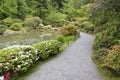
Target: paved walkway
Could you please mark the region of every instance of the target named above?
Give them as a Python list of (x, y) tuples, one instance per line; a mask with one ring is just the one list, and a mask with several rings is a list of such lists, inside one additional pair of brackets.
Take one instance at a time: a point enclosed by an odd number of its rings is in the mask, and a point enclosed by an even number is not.
[(84, 34), (86, 33), (81, 33), (81, 38), (80, 38), (71, 45), (62, 53), (60, 55), (54, 59), (48, 62), (43, 65), (35, 72), (26, 78), (26, 80), (103, 80), (100, 76), (96, 67), (91, 58), (92, 56), (92, 45), (94, 37), (92, 35)]

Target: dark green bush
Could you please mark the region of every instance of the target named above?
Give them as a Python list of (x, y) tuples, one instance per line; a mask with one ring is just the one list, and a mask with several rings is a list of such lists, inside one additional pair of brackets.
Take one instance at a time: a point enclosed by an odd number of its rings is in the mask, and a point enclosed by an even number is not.
[(113, 45), (116, 44), (120, 43), (119, 42), (120, 35), (119, 31), (120, 31), (119, 27), (120, 23), (119, 22), (115, 20), (116, 21), (109, 22), (102, 26), (105, 28), (100, 32), (96, 34), (95, 41), (95, 46), (98, 47), (108, 47), (108, 48)]
[(6, 26), (4, 25), (0, 25), (0, 35), (4, 33), (6, 29)]
[(95, 52), (100, 56), (104, 56), (108, 54), (108, 49), (106, 48), (100, 48)]
[(62, 44), (58, 41), (56, 40), (53, 40), (49, 41), (44, 41), (33, 45), (33, 47), (34, 47), (38, 50), (38, 54), (41, 59), (43, 60), (47, 59), (50, 55), (54, 55), (59, 53), (59, 49), (61, 45)]
[(22, 29), (22, 23), (15, 23), (13, 24), (9, 27), (11, 30), (18, 31)]

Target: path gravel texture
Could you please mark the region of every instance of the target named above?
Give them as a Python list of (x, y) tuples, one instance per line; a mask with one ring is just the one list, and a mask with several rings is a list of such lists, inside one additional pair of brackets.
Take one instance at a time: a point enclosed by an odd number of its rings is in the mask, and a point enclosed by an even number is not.
[(81, 35), (81, 37), (72, 44), (59, 55), (59, 56), (52, 60), (44, 64), (35, 72), (26, 78), (25, 80), (103, 80), (103, 79), (100, 74), (99, 74), (97, 69), (91, 57), (92, 57), (92, 46), (94, 38), (92, 35), (89, 35), (85, 33), (80, 33)]

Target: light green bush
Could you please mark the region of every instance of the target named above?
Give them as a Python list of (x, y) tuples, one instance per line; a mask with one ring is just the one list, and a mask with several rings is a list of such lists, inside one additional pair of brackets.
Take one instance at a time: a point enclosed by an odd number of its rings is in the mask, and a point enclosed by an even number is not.
[(9, 27), (11, 30), (18, 31), (22, 29), (22, 23), (15, 23), (13, 24)]
[(88, 33), (94, 33), (94, 26), (91, 22), (87, 21), (84, 21), (84, 23), (83, 21), (79, 27), (80, 29)]
[(55, 38), (62, 43), (64, 43), (65, 42), (64, 37), (63, 35), (60, 35)]
[(40, 26), (38, 25), (43, 22), (41, 20), (39, 17), (30, 17), (28, 18), (29, 17), (25, 18), (24, 25), (24, 26), (31, 27), (34, 29), (35, 29)]
[(16, 23), (22, 23), (22, 20), (20, 19), (15, 18), (13, 19), (9, 17), (9, 18), (4, 19), (3, 21), (6, 26), (9, 27), (13, 24)]
[(76, 21), (78, 21), (80, 24), (84, 22), (85, 21), (89, 21), (89, 18), (87, 17), (80, 17), (82, 18), (77, 18)]
[(59, 53), (59, 49), (61, 45), (62, 44), (58, 41), (56, 40), (52, 40), (50, 41), (45, 41), (38, 43), (34, 44), (33, 47), (34, 47), (38, 50), (38, 54), (41, 59), (43, 60), (47, 59), (50, 55), (54, 55)]
[(64, 39), (65, 42), (74, 41), (75, 40), (75, 36), (71, 35), (72, 36), (65, 36)]
[(41, 23), (39, 25), (40, 28), (43, 28), (45, 25)]

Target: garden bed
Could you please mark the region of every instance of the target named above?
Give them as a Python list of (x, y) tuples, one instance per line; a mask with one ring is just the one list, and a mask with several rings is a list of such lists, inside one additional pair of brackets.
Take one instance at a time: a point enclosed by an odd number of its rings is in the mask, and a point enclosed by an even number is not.
[(10, 73), (12, 77), (13, 76), (14, 77), (15, 76), (19, 73), (23, 73), (25, 72), (33, 65), (39, 60), (41, 61), (46, 59), (51, 56), (59, 53), (59, 49), (61, 44), (59, 41), (55, 40), (48, 40), (50, 41), (45, 41), (38, 43), (34, 44), (33, 46), (31, 45), (18, 45), (12, 46), (5, 48), (1, 49), (0, 52), (0, 75), (4, 75), (5, 77), (5, 74)]

